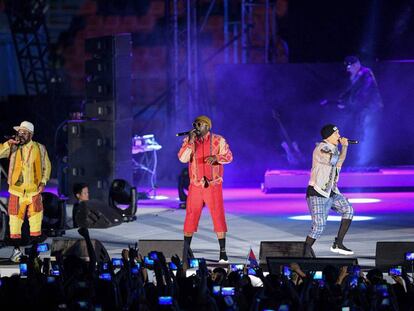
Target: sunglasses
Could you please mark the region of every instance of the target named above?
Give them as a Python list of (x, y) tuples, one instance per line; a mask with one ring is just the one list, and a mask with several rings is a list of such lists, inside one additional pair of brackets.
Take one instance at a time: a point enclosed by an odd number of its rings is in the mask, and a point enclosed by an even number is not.
[(202, 122), (193, 122), (192, 124), (193, 128), (200, 127), (202, 127), (204, 125), (208, 125), (206, 123)]

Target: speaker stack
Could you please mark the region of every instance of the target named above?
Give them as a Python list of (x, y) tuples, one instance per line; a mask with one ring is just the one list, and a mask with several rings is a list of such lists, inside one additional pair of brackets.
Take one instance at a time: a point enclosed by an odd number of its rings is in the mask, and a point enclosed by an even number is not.
[(86, 84), (86, 102), (83, 120), (73, 120), (68, 123), (68, 183), (70, 194), (74, 183), (88, 183), (91, 198), (106, 201), (108, 197), (110, 185), (113, 179), (123, 179), (132, 184), (132, 160), (131, 149), (132, 127), (131, 79), (132, 55), (131, 34), (122, 34), (118, 35), (93, 38), (85, 40), (85, 52), (91, 57), (85, 62)]

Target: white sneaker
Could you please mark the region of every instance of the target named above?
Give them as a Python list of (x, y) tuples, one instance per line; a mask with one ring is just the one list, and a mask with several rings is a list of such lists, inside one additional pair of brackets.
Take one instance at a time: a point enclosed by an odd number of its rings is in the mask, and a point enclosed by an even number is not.
[(331, 247), (330, 250), (335, 253), (338, 253), (344, 255), (353, 255), (354, 253), (354, 252), (343, 245), (339, 245), (335, 238), (335, 241)]
[(10, 258), (10, 261), (17, 263), (19, 263), (21, 258), (22, 254), (21, 250), (18, 248), (14, 248), (13, 252)]
[(228, 257), (226, 253), (227, 252), (220, 252), (219, 264), (220, 263), (224, 264), (225, 263), (229, 263)]

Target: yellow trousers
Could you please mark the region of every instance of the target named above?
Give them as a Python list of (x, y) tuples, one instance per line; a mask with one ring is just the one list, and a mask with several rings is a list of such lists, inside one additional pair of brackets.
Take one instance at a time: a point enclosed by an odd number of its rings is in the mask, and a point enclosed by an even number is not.
[(19, 203), (19, 198), (13, 195), (10, 195), (8, 210), (9, 208), (9, 216), (10, 238), (13, 239), (17, 239), (21, 238), (21, 229), (26, 213), (27, 213), (29, 222), (30, 230), (30, 236), (41, 236), (41, 228), (43, 216), (43, 207), (40, 194), (37, 196), (33, 197), (32, 202), (28, 202), (26, 201)]

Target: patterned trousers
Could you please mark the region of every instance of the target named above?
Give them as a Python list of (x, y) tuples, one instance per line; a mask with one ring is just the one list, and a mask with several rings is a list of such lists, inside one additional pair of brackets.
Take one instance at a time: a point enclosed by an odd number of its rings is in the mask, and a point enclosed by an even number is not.
[(309, 210), (311, 214), (312, 222), (312, 226), (311, 230), (308, 235), (310, 237), (316, 239), (320, 237), (326, 226), (329, 210), (332, 209), (338, 213), (342, 215), (342, 219), (352, 219), (354, 211), (352, 206), (350, 202), (341, 194), (335, 194), (331, 197), (327, 198), (323, 197), (313, 196), (307, 197), (307, 202)]
[(43, 216), (43, 209), (42, 198), (40, 194), (36, 195), (32, 198), (31, 202), (19, 202), (19, 197), (12, 194), (10, 194), (9, 202), (8, 207), (9, 216), (10, 238), (13, 239), (21, 239), (21, 228), (27, 211), (30, 229), (30, 236), (41, 236), (41, 228)]

